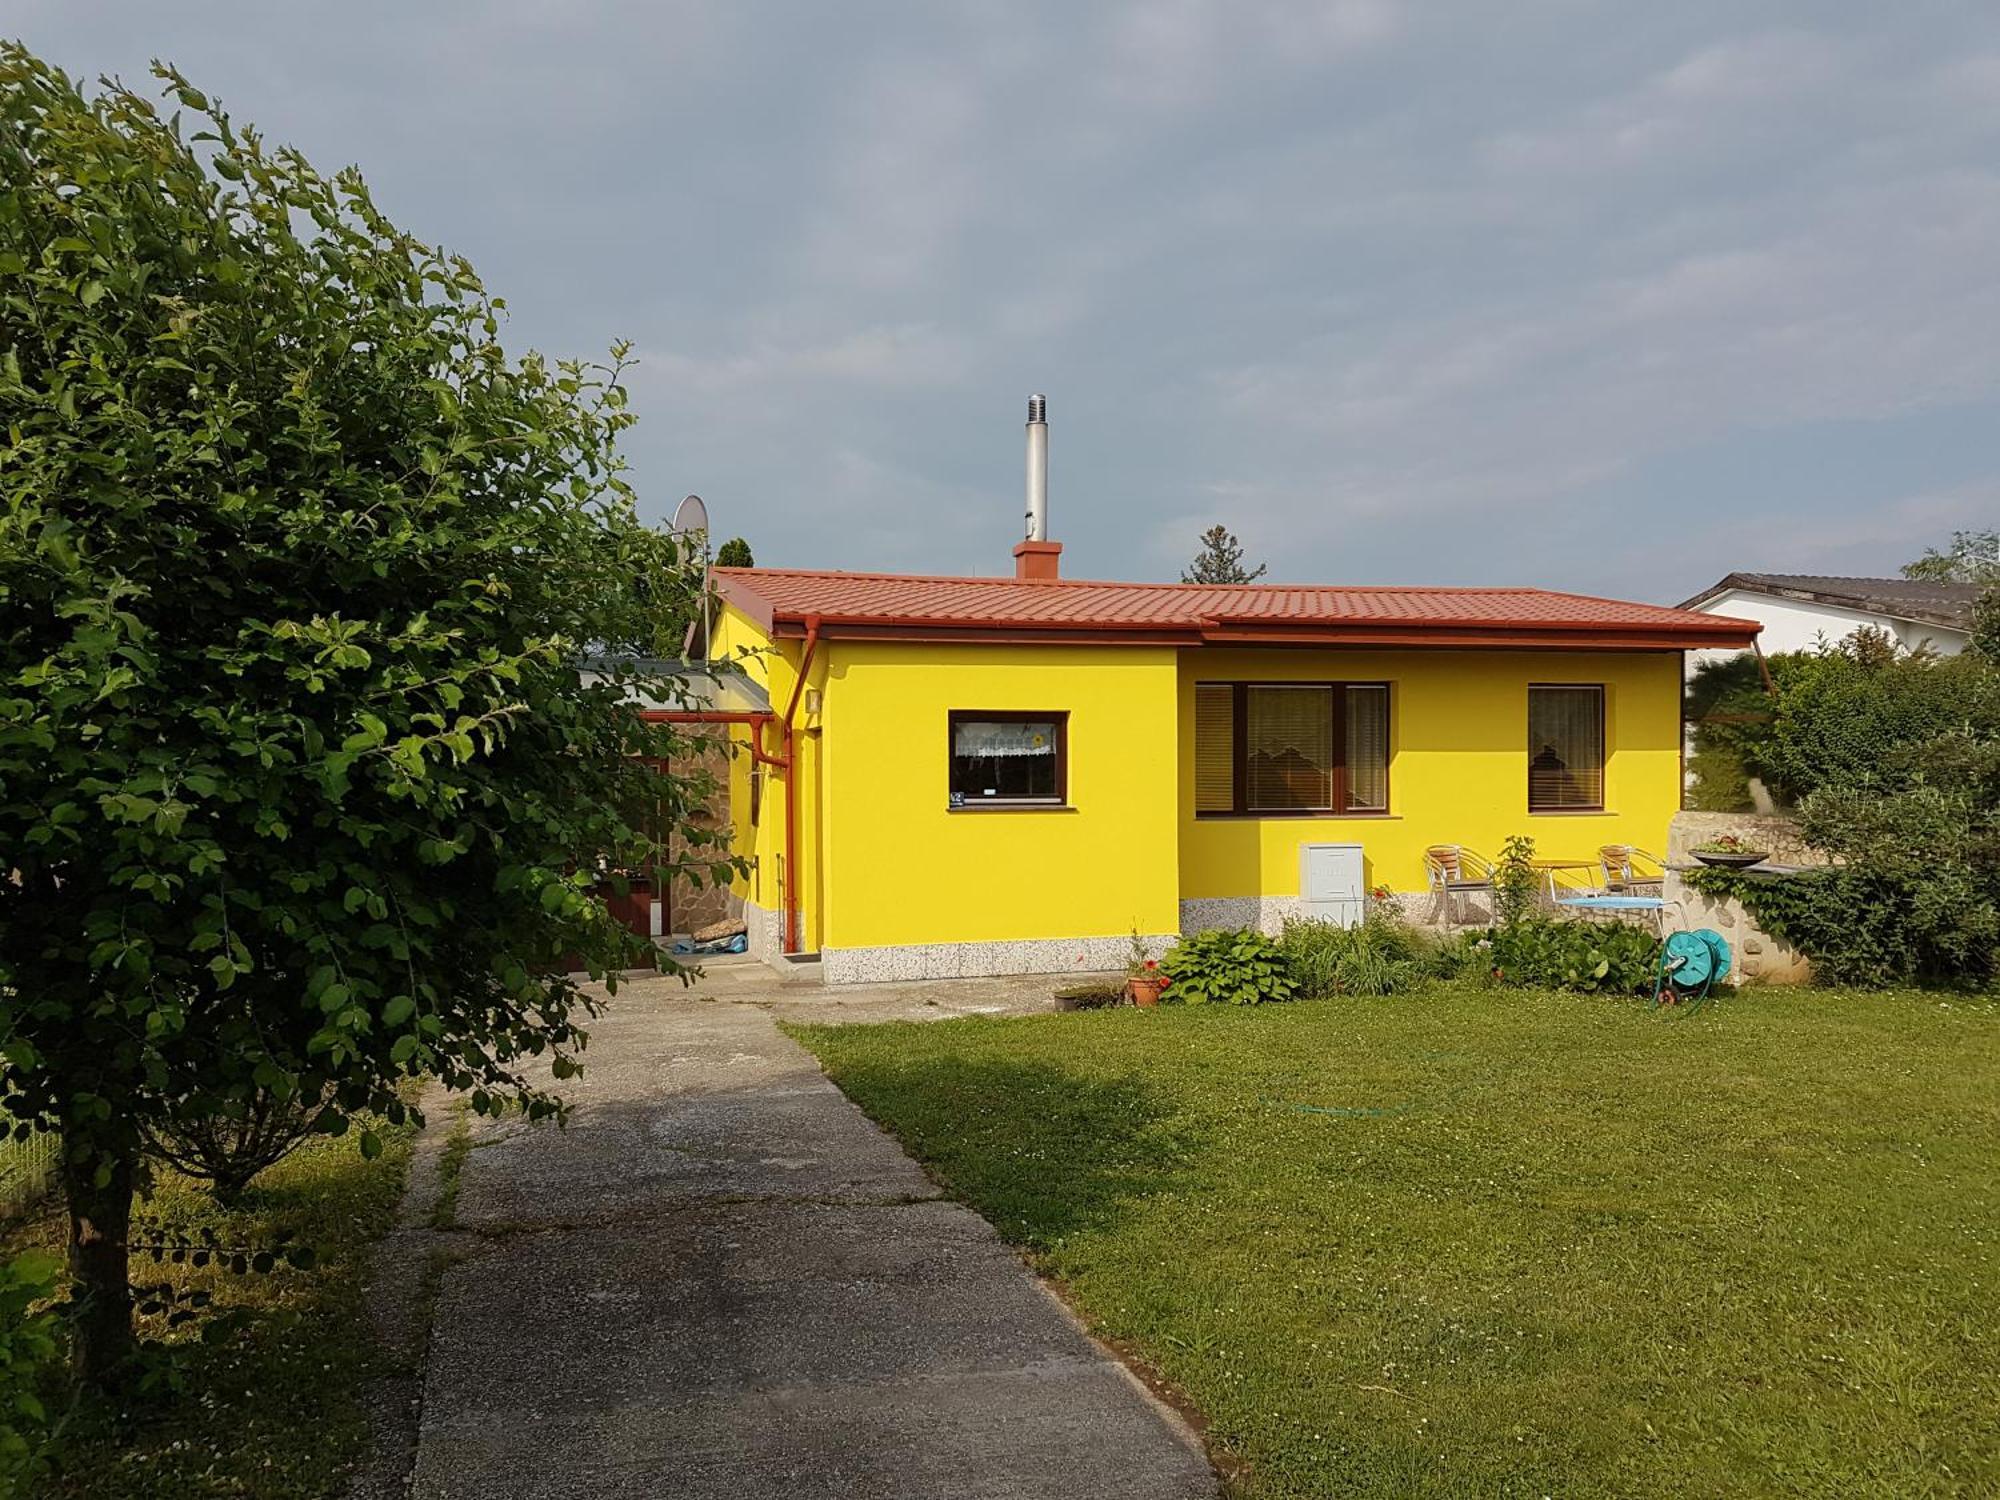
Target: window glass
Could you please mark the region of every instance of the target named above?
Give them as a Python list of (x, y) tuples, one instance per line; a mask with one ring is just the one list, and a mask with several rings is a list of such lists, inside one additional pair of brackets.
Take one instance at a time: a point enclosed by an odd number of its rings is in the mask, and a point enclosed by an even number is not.
[(1604, 734), (1602, 686), (1531, 686), (1528, 700), (1529, 811), (1593, 810), (1603, 807)]
[(1253, 684), (1246, 694), (1246, 786), (1249, 811), (1276, 811), (1330, 809), (1332, 805), (1333, 729), (1333, 689), (1325, 686)]
[(1345, 689), (1345, 724), (1346, 806), (1348, 810), (1379, 812), (1388, 811), (1389, 695), (1386, 685), (1350, 686)]
[(950, 798), (953, 806), (1007, 802), (1060, 802), (1064, 798), (1062, 752), (1064, 717), (1060, 715), (989, 717), (953, 714), (951, 718)]
[(1226, 812), (1234, 809), (1234, 687), (1228, 683), (1197, 684), (1196, 693), (1195, 777), (1197, 811)]

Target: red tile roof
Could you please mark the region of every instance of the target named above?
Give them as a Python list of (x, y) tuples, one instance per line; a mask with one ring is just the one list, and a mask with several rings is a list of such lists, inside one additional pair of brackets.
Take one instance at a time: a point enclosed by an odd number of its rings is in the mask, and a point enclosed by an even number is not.
[(1082, 639), (1181, 644), (1276, 641), (1393, 645), (1510, 645), (1638, 649), (1747, 648), (1760, 627), (1754, 622), (1652, 605), (1524, 588), (1416, 588), (1367, 586), (1215, 585), (940, 577), (756, 568), (715, 570), (722, 595), (765, 628), (781, 635), (799, 635), (815, 615), (827, 636), (911, 639)]

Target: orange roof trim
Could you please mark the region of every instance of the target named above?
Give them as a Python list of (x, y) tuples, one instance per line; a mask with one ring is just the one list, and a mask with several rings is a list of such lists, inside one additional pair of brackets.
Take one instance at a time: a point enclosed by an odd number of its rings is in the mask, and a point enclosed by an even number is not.
[(1171, 584), (943, 577), (755, 568), (717, 568), (714, 573), (722, 596), (773, 636), (799, 636), (813, 617), (827, 637), (946, 641), (1033, 641), (1141, 644), (1301, 644), (1658, 650), (1750, 647), (1760, 627), (1757, 622), (1653, 605), (1533, 589)]

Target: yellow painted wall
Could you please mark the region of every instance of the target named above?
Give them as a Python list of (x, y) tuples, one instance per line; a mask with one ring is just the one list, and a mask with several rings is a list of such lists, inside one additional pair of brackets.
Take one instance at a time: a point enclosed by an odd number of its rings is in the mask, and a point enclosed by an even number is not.
[[(1660, 852), (1681, 794), (1679, 653), (1350, 652), (1274, 649), (932, 645), (823, 641), (808, 682), (820, 695), (802, 701), (795, 740), (803, 942), (808, 949), (1104, 936), (1177, 931), (1180, 899), (1297, 895), (1301, 841), (1361, 842), (1369, 881), (1407, 892), (1424, 888), (1423, 847), (1455, 841), (1493, 858), (1509, 834), (1532, 834), (1541, 855), (1587, 858), (1603, 843), (1628, 842)], [(1196, 818), (1193, 807), (1194, 685), (1202, 680), (1387, 680), (1391, 685), (1390, 814), (1316, 818)], [(950, 710), (1069, 711), (1069, 811), (949, 809), (947, 737)], [(1528, 814), (1526, 692), (1530, 682), (1602, 683), (1606, 689), (1606, 813)], [(786, 775), (753, 765), (745, 752), (730, 767), (736, 851), (755, 861), (736, 893), (770, 912), (780, 909)], [(797, 639), (772, 644), (739, 612), (725, 608), (717, 627), (717, 656), (761, 650), (745, 664), (781, 713), (791, 695), (803, 646)], [(765, 779), (758, 822), (748, 820), (750, 775)]]
[[(1631, 843), (1660, 854), (1681, 797), (1680, 653), (1354, 651), (1191, 649), (1180, 658), (1178, 810), (1181, 896), (1186, 899), (1298, 895), (1301, 841), (1362, 843), (1368, 881), (1402, 892), (1425, 889), (1422, 849), (1431, 844), (1455, 842), (1493, 859), (1508, 835), (1530, 834), (1540, 856), (1587, 858), (1605, 843)], [(1197, 681), (1388, 681), (1391, 685), (1390, 813), (1383, 815), (1312, 818), (1196, 818), (1194, 810), (1194, 692)], [(1530, 683), (1602, 683), (1606, 691), (1606, 812), (1529, 815), (1527, 808), (1527, 689)]]
[[(830, 657), (820, 729), (825, 752), (825, 928), (817, 939), (832, 948), (1111, 936), (1178, 931), (1178, 767), (1172, 750), (1179, 677), (1173, 648), (919, 645), (838, 641), (821, 648)], [(1068, 810), (950, 809), (948, 794), (948, 713), (976, 710), (1068, 711)]]

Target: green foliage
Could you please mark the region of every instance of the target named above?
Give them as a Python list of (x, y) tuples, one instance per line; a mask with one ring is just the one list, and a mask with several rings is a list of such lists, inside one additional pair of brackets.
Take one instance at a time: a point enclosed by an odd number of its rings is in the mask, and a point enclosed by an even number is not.
[(1511, 985), (1615, 994), (1635, 994), (1649, 991), (1656, 975), (1659, 942), (1650, 930), (1622, 922), (1601, 922), (1530, 917), (1493, 930), (1488, 936), (1488, 957), (1501, 982)]
[(1754, 810), (1747, 782), (1761, 763), (1760, 748), (1769, 735), (1773, 709), (1755, 654), (1745, 652), (1700, 663), (1689, 680), (1683, 711), (1693, 733), (1688, 768), (1691, 779), (1687, 805), (1698, 810), (1739, 812)]
[(2000, 581), (2000, 531), (1987, 529), (1955, 531), (1950, 545), (1943, 549), (1929, 547), (1919, 559), (1903, 566), (1902, 573), (1907, 578), (1933, 581), (1987, 583)]
[(1428, 945), (1411, 927), (1379, 911), (1371, 911), (1364, 921), (1350, 928), (1310, 919), (1287, 919), (1278, 946), (1303, 997), (1317, 999), (1337, 995), (1376, 996), (1402, 992), (1423, 982), (1427, 974)]
[(57, 1314), (50, 1305), (63, 1280), (59, 1258), (44, 1251), (27, 1251), (0, 1262), (0, 1497), (26, 1493), (24, 1487), (40, 1469), (50, 1420), (42, 1398), (59, 1355)]
[(751, 547), (743, 537), (734, 537), (723, 542), (716, 555), (715, 562), (719, 567), (746, 568), (755, 566)]
[[(12, 874), (0, 883), (0, 1094), (15, 1120), (61, 1123), (72, 1203), (104, 1230), (96, 1306), (109, 1339), (124, 1297), (119, 1229), (143, 1132), (226, 1116), (258, 1095), (324, 1101), (315, 1125), (339, 1133), (360, 1110), (402, 1120), (404, 1080), (430, 1073), (486, 1110), (514, 1095), (536, 1116), (557, 1108), (524, 1070), (537, 1054), (571, 1074), (590, 1002), (563, 956), (606, 976), (643, 946), (607, 914), (594, 871), (652, 862), (708, 878), (716, 835), (692, 821), (708, 787), (644, 768), (683, 749), (677, 733), (640, 721), (626, 670), (583, 684), (573, 664), (583, 651), (641, 652), (700, 589), (699, 570), (671, 538), (641, 526), (616, 445), (630, 421), (620, 367), (510, 357), (497, 341), (503, 309), (464, 260), (427, 247), (383, 218), (354, 170), (331, 178), (231, 121), (177, 73), (159, 72), (182, 116), (116, 85), (94, 99), (14, 44), (0, 47), (0, 490), (0, 845)], [(659, 807), (659, 823), (637, 826), (624, 808)]]
[(2000, 583), (1987, 585), (1976, 601), (1969, 641), (1969, 648), (1990, 663), (2000, 663)]
[(1160, 963), (1172, 982), (1164, 999), (1192, 1005), (1207, 1004), (1251, 1005), (1292, 1000), (1299, 991), (1283, 952), (1275, 941), (1253, 929), (1209, 931), (1181, 939)]
[(1708, 869), (1688, 872), (1689, 883), (1707, 895), (1737, 898), (1762, 928), (1809, 956), (1822, 983), (1878, 988), (1913, 980), (1988, 979), (2000, 968), (2000, 840), (1991, 803), (1982, 810), (1965, 792), (1922, 785), (1887, 793), (1857, 788), (1831, 788), (1815, 794), (1801, 808), (1801, 829), (1815, 846), (1841, 858), (1843, 864), (1777, 877)]
[(1863, 630), (1824, 650), (1778, 658), (1772, 662), (1778, 693), (1767, 737), (1755, 748), (1753, 768), (1789, 800), (1800, 801), (1823, 787), (1887, 785), (1897, 782), (1896, 767), (1884, 758), (1891, 749), (1919, 744), (1950, 733), (1972, 720), (1992, 721), (2000, 685), (1992, 666), (1974, 653), (1948, 657), (1902, 651), (1880, 633)]
[(1507, 926), (1522, 920), (1533, 912), (1543, 877), (1534, 867), (1535, 842), (1531, 836), (1513, 835), (1505, 840), (1494, 873), (1494, 895), (1495, 915), (1500, 925)]
[(1266, 574), (1267, 565), (1261, 563), (1252, 570), (1243, 564), (1243, 549), (1235, 536), (1223, 525), (1216, 524), (1203, 533), (1197, 555), (1182, 574), (1182, 583), (1241, 584), (1252, 582)]

